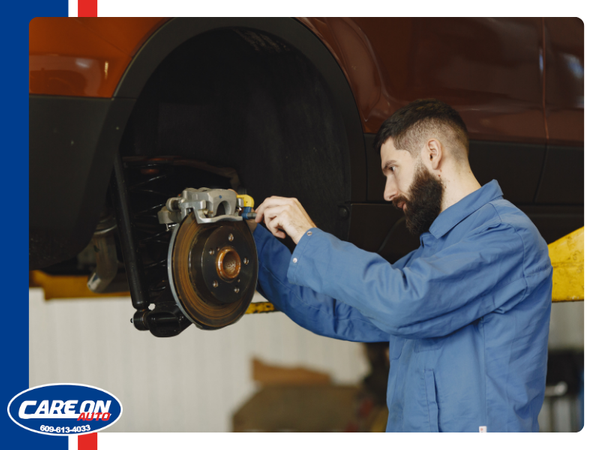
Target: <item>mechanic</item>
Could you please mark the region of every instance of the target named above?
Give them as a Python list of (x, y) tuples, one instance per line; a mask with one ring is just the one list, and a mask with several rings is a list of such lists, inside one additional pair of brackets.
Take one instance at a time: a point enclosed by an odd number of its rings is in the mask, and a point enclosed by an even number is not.
[[(465, 124), (456, 111), (440, 101), (428, 99), (413, 102), (394, 113), (379, 129), (374, 146), (380, 153), (386, 183), (384, 198), (404, 211), (407, 228), (420, 236), (420, 247), (391, 265), (376, 253), (368, 253), (317, 228), (298, 200), (271, 196), (256, 209), (256, 222), (264, 222), (266, 228), (251, 222), (259, 258), (259, 291), (295, 322), (317, 334), (350, 341), (371, 342), (389, 341), (390, 363), (387, 397), (389, 416), (386, 431), (539, 431), (537, 418), (544, 400), (552, 282), (552, 270), (546, 243), (527, 216), (504, 198), (496, 180), (481, 187), (470, 169), (468, 158), (468, 137)], [(297, 244), (292, 254), (278, 239), (288, 235)]]

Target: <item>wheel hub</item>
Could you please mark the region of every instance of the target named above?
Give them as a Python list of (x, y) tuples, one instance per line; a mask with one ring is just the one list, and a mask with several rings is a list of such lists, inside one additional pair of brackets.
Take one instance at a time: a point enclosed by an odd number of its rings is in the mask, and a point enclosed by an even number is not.
[(258, 274), (258, 268), (256, 248), (252, 235), (246, 223), (242, 220), (221, 220), (198, 223), (194, 213), (190, 212), (181, 223), (173, 225), (167, 265), (172, 292), (179, 307), (187, 318), (201, 328), (208, 329), (217, 329), (234, 323), (245, 313), (254, 295)]
[(241, 260), (239, 254), (232, 247), (226, 247), (218, 252), (216, 264), (217, 272), (220, 278), (226, 281), (234, 280), (239, 274), (241, 270)]

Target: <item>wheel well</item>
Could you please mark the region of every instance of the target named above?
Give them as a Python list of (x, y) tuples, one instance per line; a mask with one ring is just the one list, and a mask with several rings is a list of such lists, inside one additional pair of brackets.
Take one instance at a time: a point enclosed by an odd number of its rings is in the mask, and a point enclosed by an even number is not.
[[(126, 128), (120, 147), (121, 156), (158, 156), (173, 155), (205, 161), (209, 164), (234, 168), (238, 173), (242, 184), (258, 203), (270, 195), (297, 197), (320, 228), (347, 239), (348, 229), (347, 213), (339, 210), (364, 194), (364, 144), (354, 100), (342, 72), (324, 46), (298, 22), (292, 22), (311, 36), (319, 58), (289, 42), (297, 37), (282, 38), (255, 25), (222, 27), (202, 32), (180, 43), (159, 62), (145, 80)], [(328, 54), (329, 61), (323, 63), (323, 54)]]

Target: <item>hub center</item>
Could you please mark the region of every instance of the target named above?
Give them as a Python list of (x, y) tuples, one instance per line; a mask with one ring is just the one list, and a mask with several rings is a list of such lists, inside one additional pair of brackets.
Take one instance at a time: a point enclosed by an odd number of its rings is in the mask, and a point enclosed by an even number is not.
[(227, 281), (235, 279), (240, 274), (241, 268), (241, 259), (238, 253), (231, 247), (225, 247), (218, 252), (216, 259), (216, 267), (217, 273), (221, 279)]

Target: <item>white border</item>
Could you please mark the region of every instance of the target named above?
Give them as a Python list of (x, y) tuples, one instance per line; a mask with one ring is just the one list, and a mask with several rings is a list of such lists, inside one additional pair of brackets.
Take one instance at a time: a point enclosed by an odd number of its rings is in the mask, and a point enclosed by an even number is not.
[[(78, 0), (68, 0), (68, 16), (71, 17), (77, 17), (78, 15)], [(102, 0), (97, 0), (100, 1)]]
[[(291, 3), (285, 8), (280, 2), (274, 7), (247, 1), (242, 5), (235, 1), (215, 7), (209, 2), (191, 2), (184, 0), (172, 0), (168, 2), (153, 0), (98, 0), (98, 16), (142, 17), (157, 16), (204, 16), (229, 15), (242, 16), (273, 15), (288, 16), (315, 15), (324, 16), (427, 16), (432, 14), (438, 16), (486, 16), (490, 15), (507, 16), (575, 16), (584, 19), (585, 47), (585, 97), (587, 105), (585, 116), (585, 130), (594, 130), (597, 113), (590, 106), (595, 104), (597, 90), (594, 86), (597, 58), (594, 54), (597, 50), (598, 35), (592, 2), (573, 0), (552, 5), (539, 2), (527, 2), (506, 0), (500, 4), (475, 2), (442, 2), (433, 0), (418, 8), (412, 2), (365, 2), (354, 8), (346, 4), (305, 1), (300, 5)], [(345, 444), (369, 446), (394, 443), (408, 445), (416, 443), (420, 445), (436, 442), (448, 445), (469, 443), (478, 448), (483, 444), (490, 448), (502, 448), (518, 439), (520, 446), (551, 444), (553, 448), (563, 448), (567, 445), (590, 444), (597, 435), (598, 413), (594, 403), (599, 394), (595, 382), (597, 374), (597, 352), (593, 346), (597, 337), (598, 327), (594, 326), (594, 321), (598, 316), (598, 304), (593, 297), (598, 293), (596, 277), (588, 276), (586, 287), (588, 299), (585, 309), (586, 374), (587, 381), (585, 389), (585, 427), (580, 433), (556, 433), (508, 435), (498, 433), (476, 434), (462, 438), (455, 434), (445, 435), (444, 440), (436, 441), (437, 436), (420, 434), (382, 435), (367, 433), (351, 433), (345, 436), (335, 433), (330, 434), (294, 433), (293, 438), (286, 433), (275, 433), (271, 435), (248, 433), (232, 434), (228, 436), (218, 433), (214, 437), (229, 444), (239, 444), (244, 447), (249, 443), (266, 448), (284, 445), (292, 448), (314, 444), (317, 438), (320, 446)], [(209, 434), (177, 433), (109, 433), (99, 434), (98, 448), (129, 449), (143, 445), (147, 450), (185, 443), (192, 444), (194, 448), (213, 441)], [(587, 272), (591, 273), (598, 265), (598, 260), (594, 251), (600, 243), (596, 237), (596, 212), (587, 205), (586, 218)], [(599, 155), (591, 148), (586, 151), (585, 160), (586, 193), (593, 194), (592, 187), (593, 171)], [(77, 16), (77, 0), (69, 0), (69, 16)], [(586, 132), (585, 142), (590, 135)]]

